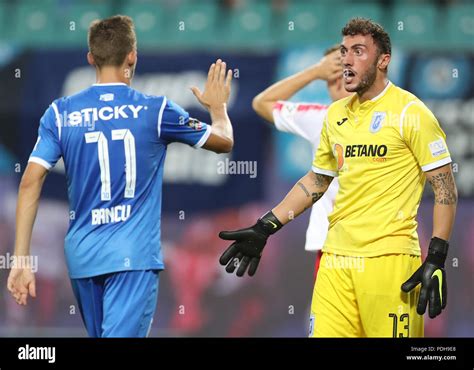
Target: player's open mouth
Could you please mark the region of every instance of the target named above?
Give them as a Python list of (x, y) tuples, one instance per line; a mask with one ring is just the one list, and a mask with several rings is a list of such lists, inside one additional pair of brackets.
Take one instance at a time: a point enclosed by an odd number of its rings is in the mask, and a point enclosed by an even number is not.
[(347, 83), (351, 83), (353, 78), (354, 76), (355, 78), (355, 72), (349, 69), (344, 69), (343, 73), (344, 81)]

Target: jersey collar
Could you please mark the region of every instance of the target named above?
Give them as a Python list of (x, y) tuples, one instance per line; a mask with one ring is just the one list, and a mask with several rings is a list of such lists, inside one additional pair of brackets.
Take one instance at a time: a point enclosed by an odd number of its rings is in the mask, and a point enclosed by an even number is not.
[(116, 83), (95, 83), (91, 86), (118, 86), (116, 85), (121, 86), (127, 86), (127, 84), (118, 82)]
[(385, 95), (385, 94), (392, 84), (389, 80), (387, 84), (381, 93), (375, 97), (371, 99), (370, 100), (370, 101), (374, 102), (378, 100)]
[[(359, 110), (361, 107), (363, 112), (364, 111), (370, 107), (384, 96), (392, 85), (394, 85), (389, 80), (387, 84), (384, 88), (378, 95), (371, 99), (366, 101), (363, 103), (359, 105)], [(354, 94), (345, 105), (346, 111), (351, 112), (349, 113), (353, 114), (351, 107), (354, 100), (355, 99), (357, 99), (357, 94)]]

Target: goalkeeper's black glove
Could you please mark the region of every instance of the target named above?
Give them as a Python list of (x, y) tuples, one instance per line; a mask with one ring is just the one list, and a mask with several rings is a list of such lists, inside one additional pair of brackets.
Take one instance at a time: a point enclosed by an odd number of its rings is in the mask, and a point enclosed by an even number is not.
[(283, 226), (271, 211), (264, 215), (251, 227), (233, 231), (223, 231), (218, 234), (220, 238), (226, 240), (234, 240), (235, 242), (231, 244), (229, 248), (223, 253), (219, 260), (221, 265), (227, 265), (226, 271), (232, 274), (238, 265), (237, 276), (243, 276), (248, 266), (248, 275), (252, 277), (255, 273), (259, 264), (262, 253), (268, 237), (276, 232)]
[(444, 267), (449, 245), (448, 241), (433, 236), (430, 243), (428, 254), (424, 262), (406, 282), (400, 288), (407, 294), (421, 282), (421, 288), (417, 308), (417, 314), (422, 315), (425, 313), (427, 304), (429, 300), (429, 317), (434, 318), (441, 313), (446, 306), (447, 302), (447, 290), (446, 273)]

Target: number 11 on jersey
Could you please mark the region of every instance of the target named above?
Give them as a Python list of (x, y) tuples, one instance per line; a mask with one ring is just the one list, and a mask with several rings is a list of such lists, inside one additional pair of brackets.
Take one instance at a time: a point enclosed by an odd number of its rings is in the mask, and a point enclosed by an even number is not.
[[(129, 129), (117, 129), (111, 131), (112, 135), (112, 140), (124, 140), (125, 163), (126, 185), (124, 195), (125, 198), (132, 198), (135, 196), (136, 176), (136, 157), (135, 140), (133, 135)], [(106, 201), (111, 200), (111, 187), (110, 164), (109, 156), (108, 141), (103, 132), (99, 131), (93, 132), (85, 133), (85, 137), (86, 143), (97, 143), (97, 150), (100, 169), (101, 185), (101, 200)]]

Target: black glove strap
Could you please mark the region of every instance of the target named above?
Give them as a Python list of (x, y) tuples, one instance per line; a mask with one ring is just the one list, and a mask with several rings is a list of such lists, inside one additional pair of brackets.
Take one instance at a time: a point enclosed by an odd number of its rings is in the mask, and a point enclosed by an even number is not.
[(262, 232), (268, 236), (273, 234), (283, 227), (281, 223), (272, 212), (273, 211), (270, 211), (265, 214), (258, 220), (257, 224), (260, 228)]
[(448, 242), (442, 239), (436, 237), (432, 237), (429, 247), (428, 254), (426, 261), (434, 264), (439, 267), (444, 268), (445, 261), (447, 256), (449, 246)]

